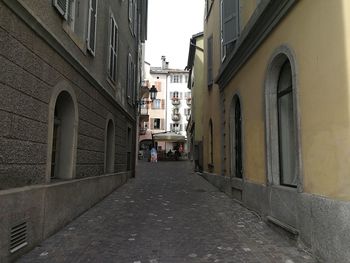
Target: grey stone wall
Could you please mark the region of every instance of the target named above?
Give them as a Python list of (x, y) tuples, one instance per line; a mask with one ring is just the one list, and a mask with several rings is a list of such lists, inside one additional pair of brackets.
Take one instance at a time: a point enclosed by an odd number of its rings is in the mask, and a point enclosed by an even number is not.
[(115, 172), (126, 171), (126, 137), (127, 123), (134, 127), (134, 120), (127, 116), (90, 83), (62, 57), (42, 39), (37, 35), (6, 6), (0, 0), (0, 116), (3, 123), (0, 127), (0, 189), (43, 183), (45, 179), (45, 170), (47, 158), (48, 122), (48, 104), (50, 100), (52, 88), (62, 81), (66, 81), (74, 90), (78, 103), (79, 120), (76, 171), (76, 178), (95, 176), (102, 174), (104, 169), (104, 153), (105, 129), (107, 114), (111, 113), (116, 123), (116, 145)]

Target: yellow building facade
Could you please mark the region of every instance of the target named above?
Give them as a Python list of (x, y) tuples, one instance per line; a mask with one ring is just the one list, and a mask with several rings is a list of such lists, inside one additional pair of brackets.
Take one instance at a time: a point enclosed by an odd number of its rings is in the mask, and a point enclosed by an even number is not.
[(316, 256), (328, 262), (349, 262), (350, 252), (348, 248), (350, 228), (350, 177), (348, 173), (350, 166), (348, 159), (350, 154), (350, 83), (349, 79), (350, 47), (348, 36), (350, 32), (350, 2), (346, 0), (329, 1), (325, 0), (273, 1), (237, 0), (207, 0), (206, 7), (204, 35), (205, 89), (204, 123), (208, 128), (204, 129), (203, 142), (206, 153), (204, 157), (204, 176), (239, 202), (261, 214), (264, 219), (290, 232), (313, 251)]

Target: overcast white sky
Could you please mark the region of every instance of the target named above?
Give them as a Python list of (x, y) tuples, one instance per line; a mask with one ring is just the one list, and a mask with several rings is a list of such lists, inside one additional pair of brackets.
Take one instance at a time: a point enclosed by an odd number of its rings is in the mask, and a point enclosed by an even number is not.
[(145, 60), (151, 64), (151, 66), (161, 66), (161, 56), (165, 55), (170, 68), (184, 69), (187, 64), (190, 37), (195, 34), (203, 31), (204, 0), (149, 0), (148, 13), (148, 35), (146, 43), (146, 47)]

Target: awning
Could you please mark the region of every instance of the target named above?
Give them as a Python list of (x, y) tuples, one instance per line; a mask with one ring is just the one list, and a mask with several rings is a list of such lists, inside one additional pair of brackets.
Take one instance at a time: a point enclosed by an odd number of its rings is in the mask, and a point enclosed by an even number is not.
[(185, 136), (179, 134), (168, 132), (170, 133), (165, 133), (153, 134), (153, 140), (155, 141), (159, 141), (176, 142), (185, 142), (186, 140)]

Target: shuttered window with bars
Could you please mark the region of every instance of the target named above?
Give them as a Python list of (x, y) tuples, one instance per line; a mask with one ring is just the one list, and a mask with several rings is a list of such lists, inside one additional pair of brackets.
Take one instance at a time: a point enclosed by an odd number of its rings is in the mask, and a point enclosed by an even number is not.
[(68, 18), (68, 7), (69, 3), (68, 0), (53, 0), (53, 4), (54, 6), (61, 15), (67, 20)]

